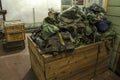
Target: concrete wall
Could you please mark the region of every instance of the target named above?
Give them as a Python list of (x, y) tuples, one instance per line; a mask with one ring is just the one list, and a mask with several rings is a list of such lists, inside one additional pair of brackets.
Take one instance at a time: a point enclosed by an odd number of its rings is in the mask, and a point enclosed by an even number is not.
[(19, 19), (26, 23), (32, 23), (33, 21), (33, 8), (35, 8), (36, 16), (36, 22), (42, 22), (45, 16), (46, 18), (49, 7), (50, 8), (52, 8), (59, 11), (61, 8), (61, 0), (2, 0), (3, 8), (4, 10), (5, 8), (8, 12), (6, 17), (8, 21), (9, 20), (14, 20)]

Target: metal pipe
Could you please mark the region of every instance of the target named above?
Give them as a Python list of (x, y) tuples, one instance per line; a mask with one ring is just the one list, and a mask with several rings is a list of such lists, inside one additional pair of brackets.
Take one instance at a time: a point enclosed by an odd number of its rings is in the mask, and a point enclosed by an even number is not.
[(33, 24), (35, 28), (35, 9), (33, 7)]

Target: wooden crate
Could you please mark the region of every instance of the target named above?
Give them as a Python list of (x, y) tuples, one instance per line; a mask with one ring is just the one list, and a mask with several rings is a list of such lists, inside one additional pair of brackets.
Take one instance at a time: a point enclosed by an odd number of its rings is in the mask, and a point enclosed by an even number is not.
[(14, 33), (9, 33), (5, 35), (6, 37), (7, 42), (13, 42), (18, 41), (25, 40), (25, 33), (23, 32), (18, 32)]
[(5, 36), (8, 43), (9, 42), (20, 41), (25, 39), (25, 33), (24, 28), (24, 24), (18, 24), (20, 25), (16, 25), (4, 27)]
[(120, 54), (120, 45), (119, 43), (118, 51)]
[(24, 24), (21, 24), (17, 25), (7, 27), (4, 27), (5, 31), (5, 33), (11, 33), (20, 32), (24, 32)]
[(119, 52), (117, 59), (118, 58), (116, 67), (116, 71), (120, 76), (120, 54)]
[[(58, 55), (54, 56), (49, 54), (41, 54), (41, 53), (40, 49), (38, 49), (35, 43), (28, 37), (28, 44), (30, 55), (32, 69), (33, 69), (39, 80), (89, 80), (94, 77), (95, 74), (98, 75), (108, 70), (109, 62), (109, 55), (107, 54), (104, 42), (99, 42), (88, 45), (81, 47), (77, 48), (72, 52), (66, 53), (62, 53)], [(100, 51), (97, 59), (98, 47), (99, 45), (100, 47)], [(96, 61), (98, 58), (98, 63), (96, 63)]]
[(113, 69), (113, 71), (118, 73), (120, 76), (120, 53), (117, 53), (114, 64)]
[(3, 45), (3, 49), (8, 52), (11, 51), (24, 49), (25, 47), (25, 43), (23, 39), (22, 41), (10, 42), (3, 41), (2, 43)]
[(117, 52), (114, 64), (113, 69), (113, 71), (118, 73), (120, 76), (120, 44), (119, 42), (118, 48), (116, 52)]

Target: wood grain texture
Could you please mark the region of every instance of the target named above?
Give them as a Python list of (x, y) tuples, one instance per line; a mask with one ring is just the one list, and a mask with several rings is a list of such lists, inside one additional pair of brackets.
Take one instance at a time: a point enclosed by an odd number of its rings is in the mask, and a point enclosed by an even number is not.
[[(0, 46), (0, 79), (3, 80), (38, 80), (34, 74), (33, 70), (31, 70), (31, 66), (29, 56), (30, 56), (28, 50), (27, 46), (28, 47), (27, 41), (25, 41), (26, 45), (26, 48), (23, 50), (9, 52), (5, 52), (2, 50), (2, 46)], [(93, 74), (92, 74), (94, 71), (94, 69), (91, 63), (90, 63), (83, 68), (85, 69), (82, 69), (74, 74), (75, 73), (70, 73), (73, 74), (72, 76), (70, 75), (67, 76), (66, 79), (63, 77), (62, 76), (61, 80), (69, 80), (70, 77), (70, 79), (72, 78), (74, 80), (76, 79), (81, 80), (91, 80), (91, 77), (93, 77)], [(101, 70), (106, 70), (104, 69), (106, 68), (102, 67), (97, 71), (101, 71), (99, 75), (96, 76), (96, 80), (120, 80), (120, 77), (119, 77), (115, 74), (112, 72), (107, 70), (106, 72), (105, 72)], [(107, 61), (105, 59), (105, 56), (103, 61)], [(101, 57), (100, 61), (101, 60), (103, 59)], [(101, 64), (102, 62), (102, 60), (101, 62), (100, 64), (103, 65)], [(84, 76), (86, 77), (83, 78), (83, 76)], [(105, 63), (102, 64), (104, 65)], [(102, 75), (101, 73), (102, 71)], [(88, 72), (90, 73), (87, 73)], [(82, 79), (81, 77), (82, 76)]]
[(16, 25), (14, 26), (10, 26), (6, 27), (4, 26), (5, 35), (7, 42), (11, 42), (18, 41), (25, 40), (25, 34), (24, 25)]
[[(42, 55), (40, 51), (37, 47), (35, 43), (29, 38), (28, 39), (29, 47), (31, 59), (32, 65), (32, 67), (37, 76), (38, 76), (39, 80), (78, 80), (86, 78), (86, 80), (94, 77), (95, 67), (96, 69), (96, 74), (98, 75), (108, 70), (109, 60), (109, 55), (108, 55), (106, 50), (105, 43), (103, 42), (94, 43), (89, 45), (84, 46), (77, 48), (73, 51), (68, 53), (62, 53), (58, 55), (54, 56), (53, 56), (49, 54), (44, 54)], [(98, 52), (98, 45), (100, 45), (100, 51), (98, 57), (98, 62), (96, 65), (96, 61)], [(96, 67), (94, 66), (97, 65)], [(34, 62), (35, 61), (37, 62)]]
[(109, 6), (120, 6), (120, 1), (118, 0), (109, 0)]
[(108, 13), (106, 14), (116, 16), (120, 16), (120, 7), (108, 7), (108, 11), (107, 9)]

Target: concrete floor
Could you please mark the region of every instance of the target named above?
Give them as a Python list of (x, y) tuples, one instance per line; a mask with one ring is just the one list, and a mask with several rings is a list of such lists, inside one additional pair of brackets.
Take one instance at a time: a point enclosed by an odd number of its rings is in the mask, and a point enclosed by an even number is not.
[[(1, 44), (0, 47), (0, 80), (38, 80), (32, 70), (31, 67), (29, 55), (28, 46), (27, 41), (25, 42), (26, 44), (26, 48), (24, 50), (20, 50), (9, 52), (7, 52), (3, 51), (2, 46)], [(114, 74), (108, 71), (108, 72), (105, 73), (97, 77), (96, 76), (96, 80), (120, 80), (120, 78)], [(103, 79), (104, 78), (106, 79)]]
[(28, 46), (26, 41), (26, 48), (23, 50), (19, 50), (10, 52), (6, 52), (4, 50), (3, 52), (2, 45), (0, 45), (0, 80), (37, 80), (37, 79), (32, 70), (31, 67), (30, 61), (29, 54), (27, 46)]

